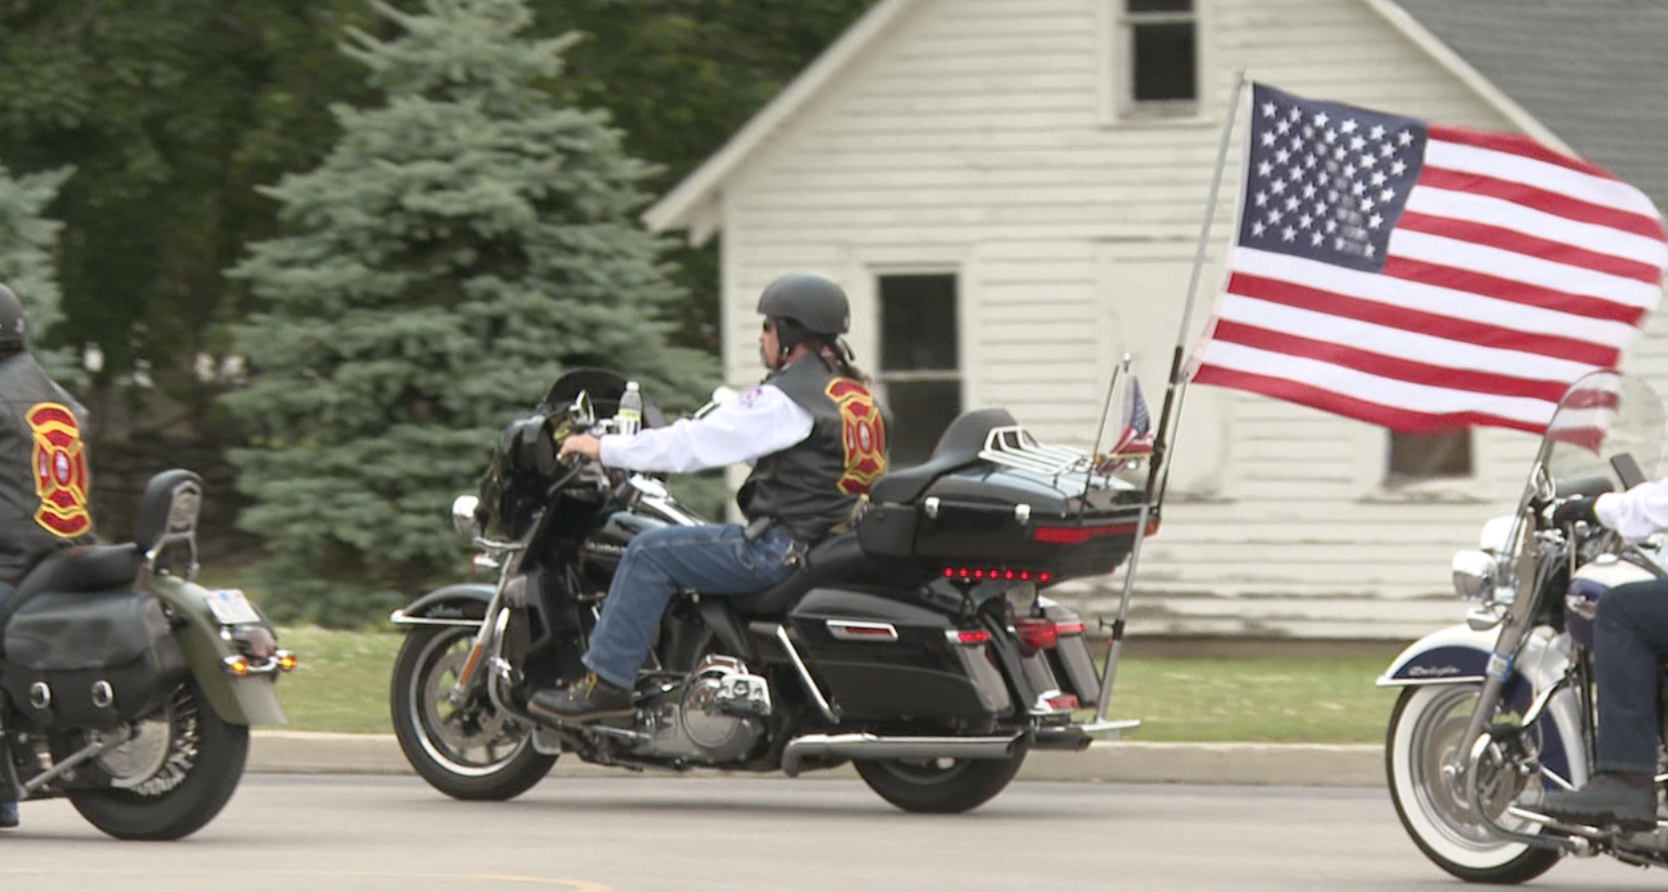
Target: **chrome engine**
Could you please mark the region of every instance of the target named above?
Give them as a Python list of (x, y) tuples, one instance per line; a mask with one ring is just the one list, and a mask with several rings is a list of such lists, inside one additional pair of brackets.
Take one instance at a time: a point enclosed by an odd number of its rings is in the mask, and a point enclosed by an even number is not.
[(731, 762), (743, 758), (751, 752), (764, 730), (760, 719), (772, 712), (772, 699), (767, 679), (751, 673), (741, 661), (729, 656), (711, 655), (698, 664), (681, 687), (672, 690), (645, 712), (641, 729), (652, 738), (640, 748), (643, 754), (709, 763)]

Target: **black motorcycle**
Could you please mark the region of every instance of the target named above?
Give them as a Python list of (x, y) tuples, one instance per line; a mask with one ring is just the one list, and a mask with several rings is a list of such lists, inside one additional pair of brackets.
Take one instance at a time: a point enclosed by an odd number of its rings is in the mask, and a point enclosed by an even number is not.
[(173, 469), (154, 476), (142, 496), (133, 543), (61, 549), (40, 560), (0, 604), (0, 788), (0, 797), (21, 800), (66, 797), (80, 814), (106, 834), (125, 839), (170, 840), (187, 836), (210, 822), (231, 798), (245, 768), (251, 724), (283, 724), (287, 720), (273, 688), (277, 675), (295, 667), (294, 654), (278, 649), (274, 629), (240, 590), (204, 588), (193, 580), (198, 567), (195, 535), (203, 483), (194, 472)]
[[(560, 754), (626, 769), (707, 767), (792, 774), (849, 763), (886, 800), (910, 812), (963, 812), (1004, 790), (1031, 749), (1078, 750), (1137, 723), (1108, 721), (1094, 708), (1102, 690), (1079, 617), (1038, 592), (1068, 579), (1111, 573), (1130, 555), (1139, 523), (1155, 529), (1158, 515), (1137, 490), (1076, 449), (1038, 444), (1004, 409), (975, 410), (953, 421), (927, 462), (882, 476), (854, 529), (817, 544), (791, 578), (756, 595), (704, 598), (690, 591), (675, 597), (635, 687), (633, 716), (591, 724), (550, 723), (527, 712), (528, 696), (583, 675), (580, 659), (621, 556), (635, 534), (667, 524), (703, 524), (651, 476), (557, 461), (559, 443), (571, 434), (608, 432), (625, 382), (613, 373), (585, 369), (558, 378), (534, 413), (505, 427), (479, 496), (461, 496), (453, 506), (454, 523), (480, 549), (476, 566), (497, 571), (497, 584), (461, 583), (428, 593), (391, 617), (407, 631), (390, 683), (392, 715), (400, 746), (415, 770), (438, 790), (460, 799), (504, 800), (522, 793), (544, 778)], [(644, 423), (659, 422), (651, 405)]]

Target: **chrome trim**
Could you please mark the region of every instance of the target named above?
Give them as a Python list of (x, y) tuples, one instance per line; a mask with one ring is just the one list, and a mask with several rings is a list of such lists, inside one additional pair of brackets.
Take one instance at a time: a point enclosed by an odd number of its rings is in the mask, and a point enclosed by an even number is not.
[(1045, 476), (1056, 476), (1067, 472), (1086, 469), (1093, 462), (1087, 453), (1071, 447), (1042, 444), (1020, 425), (994, 427), (987, 435), (985, 445), (978, 458), (997, 464)]
[(833, 723), (838, 724), (840, 720), (838, 712), (826, 700), (788, 636), (785, 627), (776, 625), (775, 639), (784, 649), (796, 669), (803, 684), (812, 697), (823, 716)]
[(827, 756), (862, 759), (899, 759), (920, 760), (946, 758), (961, 759), (1001, 759), (1011, 757), (1015, 745), (1023, 735), (983, 737), (887, 737), (866, 732), (842, 734), (810, 734), (797, 737), (787, 743), (783, 750), (782, 769), (787, 776), (797, 776), (801, 762), (808, 757)]
[(845, 641), (880, 642), (890, 643), (898, 641), (900, 636), (893, 624), (830, 619), (825, 622), (828, 630), (835, 639)]
[(390, 622), (396, 625), (407, 626), (437, 626), (480, 627), (482, 620), (478, 619), (439, 619), (407, 614), (404, 609), (399, 609), (390, 614)]

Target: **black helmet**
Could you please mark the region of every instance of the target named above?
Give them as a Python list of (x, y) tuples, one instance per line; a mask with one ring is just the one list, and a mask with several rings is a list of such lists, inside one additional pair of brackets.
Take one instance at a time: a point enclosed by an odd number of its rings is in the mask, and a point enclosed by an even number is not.
[(0, 284), (0, 354), (10, 354), (20, 351), (24, 348), (26, 323), (24, 309), (18, 297), (6, 285)]
[[(848, 332), (850, 317), (849, 301), (838, 283), (822, 276), (806, 273), (791, 273), (780, 277), (766, 287), (759, 300), (758, 312), (777, 321), (781, 329), (781, 319), (794, 323), (787, 327), (802, 337), (809, 333), (830, 340)], [(792, 347), (791, 343), (784, 341), (783, 348)]]

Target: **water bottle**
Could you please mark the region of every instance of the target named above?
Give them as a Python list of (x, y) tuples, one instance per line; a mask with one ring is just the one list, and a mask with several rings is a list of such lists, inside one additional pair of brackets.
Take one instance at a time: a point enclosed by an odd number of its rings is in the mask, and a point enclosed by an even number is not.
[(620, 400), (618, 410), (615, 417), (615, 433), (630, 435), (638, 433), (641, 427), (642, 411), (643, 404), (638, 382), (629, 380), (626, 385), (626, 389)]

